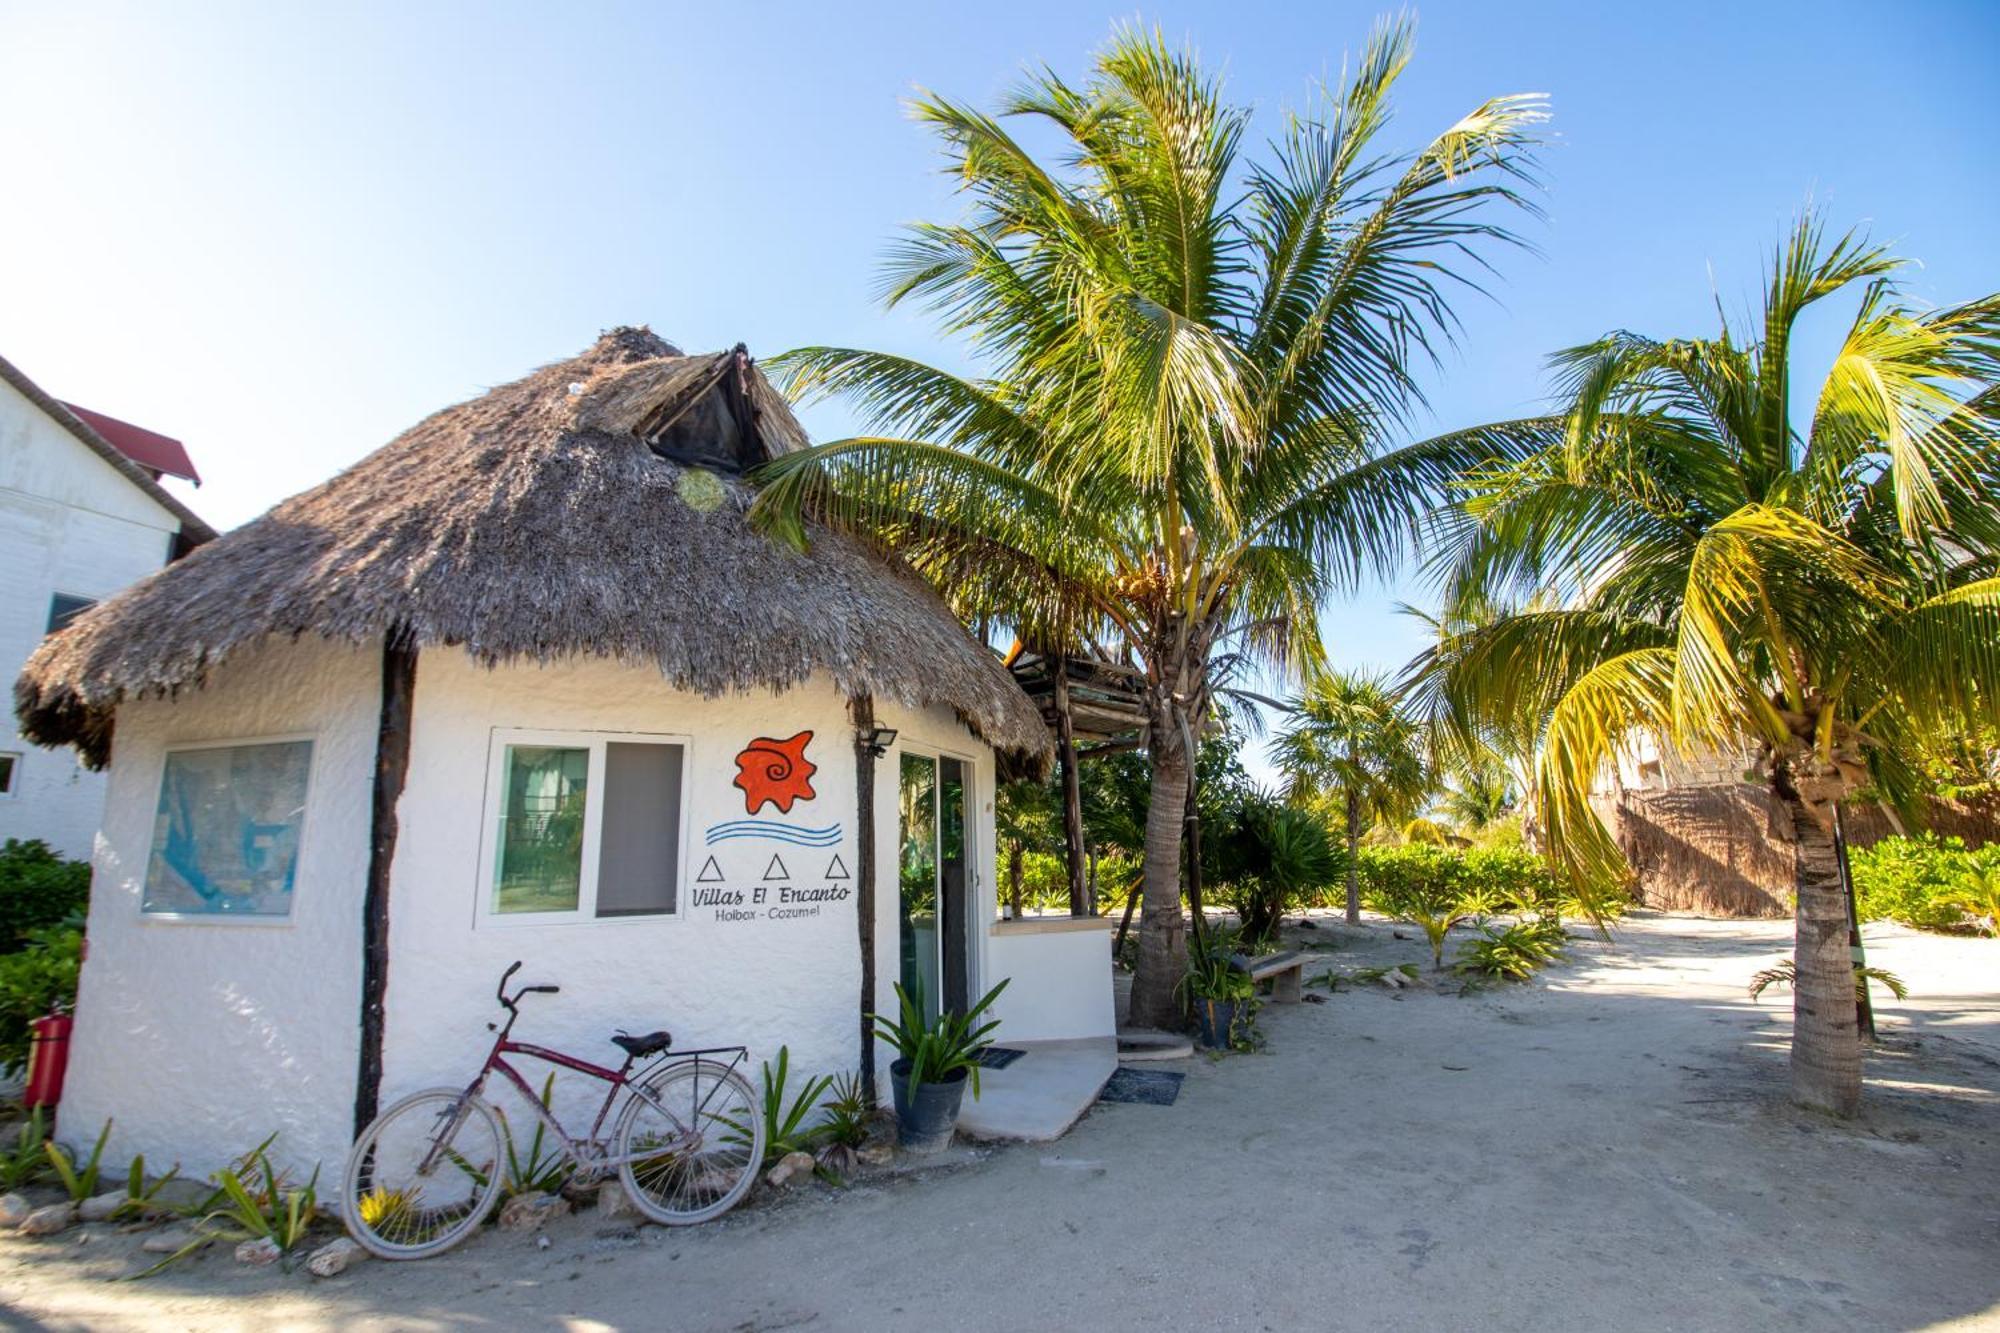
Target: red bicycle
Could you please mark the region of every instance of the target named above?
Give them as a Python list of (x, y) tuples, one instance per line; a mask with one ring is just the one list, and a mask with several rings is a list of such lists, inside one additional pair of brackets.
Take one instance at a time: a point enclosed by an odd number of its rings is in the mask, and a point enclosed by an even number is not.
[[(505, 1187), (514, 1156), (504, 1114), (484, 1095), (488, 1079), (497, 1073), (514, 1087), (585, 1181), (615, 1171), (635, 1207), (657, 1222), (679, 1226), (707, 1221), (729, 1210), (751, 1190), (764, 1150), (764, 1127), (754, 1091), (741, 1071), (749, 1058), (743, 1046), (670, 1052), (671, 1036), (664, 1030), (637, 1037), (621, 1032), (610, 1038), (626, 1055), (617, 1070), (511, 1037), (523, 995), (560, 993), (554, 985), (524, 986), (508, 997), (505, 984), (523, 966), (518, 960), (503, 973), (495, 995), (507, 1013), (479, 1075), (464, 1089), (436, 1088), (408, 1095), (382, 1112), (358, 1138), (347, 1160), (341, 1201), (348, 1228), (358, 1242), (383, 1259), (416, 1259), (443, 1253), (478, 1228)], [(572, 1137), (507, 1056), (526, 1056), (592, 1077), (610, 1085), (587, 1134)]]

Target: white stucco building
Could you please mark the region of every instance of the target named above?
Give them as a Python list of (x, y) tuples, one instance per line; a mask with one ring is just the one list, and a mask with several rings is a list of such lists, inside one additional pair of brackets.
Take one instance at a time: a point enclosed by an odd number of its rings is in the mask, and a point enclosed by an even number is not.
[[(170, 456), (151, 460), (179, 471), (186, 458), (174, 442), (71, 407), (50, 397), (11, 364), (0, 358), (0, 663), (12, 678), (50, 630), (216, 534), (158, 483), (159, 471), (127, 456), (105, 432), (132, 432), (131, 437), (172, 447)], [(39, 838), (65, 856), (90, 857), (103, 806), (104, 779), (79, 764), (70, 751), (37, 748), (7, 724), (0, 727), (0, 838)]]
[(115, 1125), (112, 1150), (209, 1171), (276, 1131), (283, 1161), (338, 1165), (358, 1121), (407, 1091), (468, 1080), (485, 1051), (497, 977), (518, 958), (522, 980), (563, 987), (526, 1008), (518, 1035), (579, 1054), (611, 1056), (609, 1033), (668, 1028), (679, 1046), (744, 1043), (761, 1060), (787, 1046), (798, 1071), (887, 1070), (888, 1053), (865, 1036), (864, 1012), (892, 1010), (894, 982), (921, 980), (933, 1002), (960, 1005), (1012, 977), (998, 1010), (1007, 1044), (1087, 1038), (1113, 1041), (1111, 967), (1104, 923), (1002, 923), (995, 895), (993, 806), (999, 773), (1047, 763), (1041, 717), (996, 660), (910, 572), (849, 539), (815, 529), (804, 552), (753, 531), (741, 471), (803, 442), (787, 408), (741, 351), (692, 358), (629, 328), (608, 334), (585, 354), (431, 418), (367, 459), (99, 608), (43, 647), (23, 675), (20, 716), (29, 732), (109, 765), (64, 1119)]

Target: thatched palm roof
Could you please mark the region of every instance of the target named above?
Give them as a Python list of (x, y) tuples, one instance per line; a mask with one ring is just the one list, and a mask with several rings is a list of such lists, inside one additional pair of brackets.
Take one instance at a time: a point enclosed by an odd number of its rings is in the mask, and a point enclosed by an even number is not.
[(74, 744), (92, 765), (108, 758), (114, 711), (122, 701), (190, 689), (237, 651), (274, 635), (367, 643), (398, 633), (420, 646), (459, 646), (487, 665), (593, 656), (654, 665), (672, 685), (705, 694), (788, 687), (821, 672), (842, 688), (917, 706), (947, 705), (1001, 752), (1039, 767), (1049, 744), (1037, 712), (990, 651), (972, 638), (928, 587), (901, 565), (848, 537), (816, 530), (805, 554), (752, 531), (743, 516), (753, 494), (739, 469), (803, 445), (806, 436), (782, 399), (741, 351), (686, 357), (647, 330), (624, 328), (607, 333), (583, 354), (432, 416), (330, 481), (292, 498), (88, 612), (34, 653), (14, 688), (23, 734), (44, 745)]

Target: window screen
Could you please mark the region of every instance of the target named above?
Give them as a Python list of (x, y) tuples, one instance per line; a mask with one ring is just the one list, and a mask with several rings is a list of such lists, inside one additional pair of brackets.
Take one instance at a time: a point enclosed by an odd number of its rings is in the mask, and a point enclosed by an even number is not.
[(672, 744), (611, 742), (606, 745), (596, 907), (599, 918), (670, 913), (676, 911), (684, 747)]
[(149, 913), (255, 916), (284, 916), (290, 913), (307, 792), (312, 745), (306, 740), (210, 746), (167, 753), (141, 909)]
[(95, 599), (58, 593), (52, 596), (46, 632), (51, 634), (64, 628), (79, 615), (96, 604)]

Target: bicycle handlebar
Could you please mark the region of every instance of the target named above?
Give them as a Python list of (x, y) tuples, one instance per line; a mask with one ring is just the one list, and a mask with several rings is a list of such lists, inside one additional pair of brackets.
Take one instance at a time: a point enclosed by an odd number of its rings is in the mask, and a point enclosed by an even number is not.
[(517, 991), (513, 997), (508, 997), (505, 992), (506, 983), (523, 965), (522, 960), (515, 960), (503, 973), (496, 988), (496, 998), (501, 1005), (511, 1011), (515, 1011), (518, 1000), (525, 994), (534, 993), (559, 994), (560, 986), (548, 984), (524, 987)]

